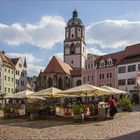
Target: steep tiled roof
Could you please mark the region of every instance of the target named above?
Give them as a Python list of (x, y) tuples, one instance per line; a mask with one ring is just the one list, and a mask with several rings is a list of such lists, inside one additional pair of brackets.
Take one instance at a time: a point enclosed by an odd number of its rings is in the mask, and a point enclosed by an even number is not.
[(133, 44), (135, 45), (128, 46), (125, 48), (124, 53), (124, 57), (120, 62), (119, 64), (131, 63), (135, 62), (139, 62), (140, 60), (140, 44)]
[(140, 55), (140, 43), (138, 44), (136, 44), (128, 46), (125, 48), (125, 57), (127, 57), (136, 55)]
[(4, 65), (11, 68), (14, 68), (14, 66), (11, 61), (8, 57), (6, 57), (4, 53), (0, 51), (0, 57), (2, 60)]
[(15, 66), (20, 58), (11, 58), (12, 63), (13, 63)]
[(111, 58), (113, 60), (114, 64), (117, 64), (123, 59), (124, 55), (124, 51), (119, 51), (121, 52), (114, 53), (103, 55), (99, 57), (95, 60), (95, 63), (99, 63), (102, 59), (105, 61), (107, 61), (108, 58)]
[(65, 63), (61, 60), (55, 56), (53, 56), (46, 68), (43, 73), (59, 73), (71, 75), (70, 71), (73, 69), (70, 67), (71, 66)]
[(71, 72), (72, 77), (80, 77), (82, 74), (82, 70), (80, 69), (73, 69)]

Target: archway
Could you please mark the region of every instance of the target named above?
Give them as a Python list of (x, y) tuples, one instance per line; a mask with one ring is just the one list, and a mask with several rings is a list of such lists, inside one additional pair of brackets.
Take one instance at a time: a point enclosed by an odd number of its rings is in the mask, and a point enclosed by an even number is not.
[(76, 82), (76, 86), (78, 86), (82, 84), (81, 80), (79, 80)]
[(58, 82), (60, 83), (58, 85), (60, 86), (57, 88), (62, 89), (63, 89), (63, 85), (62, 80), (60, 77)]

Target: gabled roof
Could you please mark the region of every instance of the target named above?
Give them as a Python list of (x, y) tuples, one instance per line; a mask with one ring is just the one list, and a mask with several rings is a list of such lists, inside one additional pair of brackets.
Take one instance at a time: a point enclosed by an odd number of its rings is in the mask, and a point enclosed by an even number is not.
[(135, 44), (130, 46), (127, 46), (124, 51), (124, 57), (120, 62), (119, 64), (123, 64), (130, 63), (139, 62), (140, 60), (140, 42), (139, 44)]
[(71, 75), (70, 71), (73, 69), (70, 67), (71, 66), (65, 63), (57, 57), (55, 56), (54, 55), (45, 69), (43, 73), (58, 73)]
[(107, 61), (108, 58), (111, 58), (114, 62), (114, 64), (117, 64), (123, 59), (124, 55), (124, 51), (120, 51), (120, 52), (113, 53), (104, 55), (101, 56), (96, 59), (95, 62), (98, 63), (102, 60)]
[(132, 45), (126, 47), (125, 50), (125, 57), (135, 56), (136, 55), (140, 55), (140, 43)]
[(20, 58), (11, 58), (12, 63), (13, 63), (15, 66)]
[(4, 65), (5, 66), (12, 68), (14, 68), (14, 66), (9, 58), (5, 56), (4, 52), (1, 52), (0, 50), (0, 58), (1, 58)]
[(82, 70), (80, 69), (75, 69), (71, 70), (71, 73), (72, 77), (80, 77), (82, 74)]

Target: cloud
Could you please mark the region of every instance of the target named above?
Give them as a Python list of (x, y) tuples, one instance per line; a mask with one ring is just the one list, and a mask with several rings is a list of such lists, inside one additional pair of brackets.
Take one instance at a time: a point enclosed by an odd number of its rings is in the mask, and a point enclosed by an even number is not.
[(36, 65), (38, 64), (34, 64), (30, 63), (32, 64), (28, 64), (28, 70), (27, 74), (30, 76), (36, 75), (37, 77), (41, 69), (42, 71), (46, 68), (44, 66)]
[(92, 24), (86, 28), (86, 32), (87, 36), (86, 41), (87, 39), (87, 43), (92, 44), (96, 43), (101, 45), (101, 47), (106, 48), (112, 48), (123, 47), (127, 45), (134, 44), (140, 42), (140, 35), (139, 37), (140, 31), (140, 22), (138, 21), (131, 21), (133, 22), (126, 20), (105, 20), (103, 21), (97, 22)]
[(61, 52), (57, 52), (59, 53), (55, 53), (54, 56), (56, 56), (63, 61), (63, 53)]
[(45, 16), (41, 18), (41, 20), (37, 23), (33, 24), (29, 24), (29, 23), (25, 25), (24, 26), (19, 23), (15, 23), (11, 25), (7, 25), (0, 23), (0, 43), (15, 46), (19, 46), (22, 44), (26, 43), (42, 48), (50, 48), (54, 47), (56, 43), (61, 42), (64, 40), (64, 36), (65, 22), (63, 18), (59, 16)]
[(40, 58), (36, 58), (35, 55), (34, 57), (32, 53), (7, 53), (7, 57), (8, 56), (12, 58), (17, 57), (21, 57), (23, 61), (24, 58), (26, 58), (27, 62), (27, 67), (28, 75), (30, 76), (34, 75), (38, 75), (40, 71), (40, 70), (44, 70), (45, 67), (40, 65), (41, 60), (42, 61)]
[(86, 50), (86, 54), (90, 53), (96, 55), (104, 55), (106, 53), (104, 53), (99, 50), (95, 48), (87, 48)]
[[(28, 23), (24, 25), (22, 25), (19, 23), (14, 23), (10, 25), (8, 25), (0, 23), (0, 44), (6, 44), (14, 46), (20, 46), (20, 45), (25, 43), (33, 45), (40, 48), (46, 48), (44, 49), (52, 48), (58, 43), (63, 42), (65, 34), (65, 26), (66, 24), (63, 18), (59, 16), (53, 15), (55, 16), (45, 16), (41, 18), (39, 22), (33, 23), (32, 24)], [(99, 44), (101, 47), (106, 48), (113, 48), (124, 47), (124, 46), (132, 44), (137, 43), (140, 41), (140, 35), (139, 37), (140, 31), (140, 21), (117, 20), (104, 20), (102, 21), (96, 22), (86, 27), (86, 43), (89, 44)]]

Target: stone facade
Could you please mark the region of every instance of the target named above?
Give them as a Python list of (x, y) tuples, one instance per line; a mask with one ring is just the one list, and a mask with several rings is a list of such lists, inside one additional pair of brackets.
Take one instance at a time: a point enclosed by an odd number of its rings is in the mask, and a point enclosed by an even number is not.
[(70, 72), (72, 69), (69, 65), (65, 63), (61, 60), (58, 58), (54, 56), (53, 56), (51, 60), (46, 68), (43, 72), (41, 71), (37, 79), (37, 90), (39, 90), (51, 87), (55, 87), (61, 89), (67, 89), (71, 87), (72, 87), (72, 83), (71, 72)]
[[(72, 17), (68, 22), (65, 29), (64, 51), (64, 62), (63, 62), (56, 57), (52, 59), (60, 63), (55, 63), (50, 61), (51, 65), (51, 69), (49, 65), (45, 68), (48, 69), (43, 71), (39, 74), (37, 81), (37, 85), (38, 89), (39, 90), (53, 86), (61, 89), (65, 89), (76, 86), (82, 84), (88, 83), (97, 86), (101, 86), (105, 85), (113, 87), (122, 89), (131, 92), (131, 90), (137, 87), (136, 82), (133, 86), (129, 85), (129, 89), (125, 84), (124, 86), (120, 85), (118, 85), (118, 81), (124, 79), (126, 80), (126, 77), (132, 78), (137, 77), (137, 70), (133, 73), (127, 72), (123, 74), (118, 73), (118, 68), (122, 66), (124, 66), (128, 67), (128, 65), (135, 64), (137, 68), (136, 69), (138, 70), (140, 66), (139, 67), (140, 59), (140, 44), (136, 44), (134, 45), (128, 46), (123, 50), (119, 52), (98, 56), (99, 55), (89, 54), (85, 55), (86, 46), (85, 35), (85, 28), (83, 22), (78, 18), (78, 14), (76, 10), (73, 11), (73, 15)], [(69, 81), (69, 86), (66, 85), (66, 81), (65, 78), (68, 77)]]

